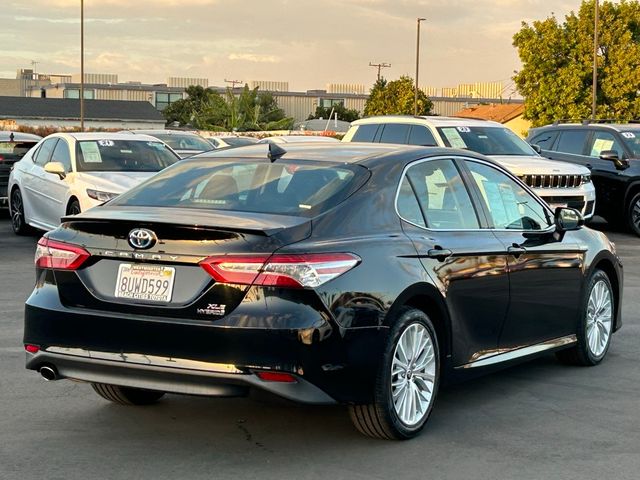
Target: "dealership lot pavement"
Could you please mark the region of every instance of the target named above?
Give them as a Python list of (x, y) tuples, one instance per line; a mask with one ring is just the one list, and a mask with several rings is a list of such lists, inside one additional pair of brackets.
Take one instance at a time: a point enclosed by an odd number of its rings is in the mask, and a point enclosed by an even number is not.
[(615, 337), (605, 363), (595, 368), (565, 367), (550, 356), (442, 390), (427, 428), (421, 436), (409, 442), (385, 442), (364, 438), (352, 427), (344, 407), (302, 407), (271, 398), (216, 399), (169, 396), (153, 407), (119, 407), (102, 400), (86, 385), (65, 381), (45, 383), (37, 374), (25, 370), (21, 344), (23, 303), (30, 292), (34, 278), (32, 262), (37, 236), (20, 238), (13, 235), (7, 218), (0, 215), (0, 480), (43, 478), (48, 480), (87, 479), (319, 479), (567, 479), (640, 479), (640, 239), (625, 233), (609, 232), (625, 264), (624, 327)]

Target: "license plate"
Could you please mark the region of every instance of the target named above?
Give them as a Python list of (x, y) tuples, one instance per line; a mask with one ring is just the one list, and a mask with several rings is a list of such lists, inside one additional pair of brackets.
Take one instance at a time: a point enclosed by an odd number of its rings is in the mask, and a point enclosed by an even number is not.
[(126, 264), (120, 264), (115, 289), (115, 297), (143, 301), (167, 303), (171, 301), (175, 274), (175, 268), (171, 267), (152, 265)]

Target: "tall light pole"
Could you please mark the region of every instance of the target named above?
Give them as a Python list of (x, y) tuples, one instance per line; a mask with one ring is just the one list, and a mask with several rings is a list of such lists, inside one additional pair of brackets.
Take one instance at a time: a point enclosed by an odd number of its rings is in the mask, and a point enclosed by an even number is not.
[(426, 21), (426, 18), (417, 18), (417, 30), (416, 53), (416, 71), (415, 78), (414, 101), (414, 115), (418, 115), (418, 98), (419, 68), (419, 62), (420, 40), (420, 25), (422, 21)]
[(84, 0), (80, 0), (81, 12), (81, 40), (80, 46), (81, 50), (80, 69), (81, 70), (80, 77), (80, 129), (82, 133), (84, 130)]
[(598, 80), (597, 71), (597, 60), (599, 43), (598, 36), (599, 12), (599, 0), (595, 0), (595, 4), (594, 37), (593, 41), (594, 45), (593, 54), (593, 70), (592, 93), (592, 120), (596, 120), (597, 94), (597, 84)]

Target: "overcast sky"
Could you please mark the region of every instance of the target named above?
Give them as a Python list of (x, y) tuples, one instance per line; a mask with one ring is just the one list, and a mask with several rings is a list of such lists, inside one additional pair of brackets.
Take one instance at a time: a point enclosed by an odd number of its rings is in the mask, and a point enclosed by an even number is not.
[[(174, 0), (85, 0), (85, 72), (118, 73), (120, 81), (136, 80), (160, 84), (170, 76), (208, 77), (211, 85), (224, 85), (223, 80), (287, 80), (292, 90), (323, 88), (326, 83), (362, 83), (368, 86), (375, 80), (375, 71), (368, 63), (388, 62), (393, 65), (383, 73), (392, 80), (403, 74), (414, 75), (416, 16), (427, 17), (422, 29), (420, 83), (440, 87), (478, 81), (503, 81), (508, 84), (519, 63), (511, 38), (522, 22), (545, 18), (553, 12), (559, 17), (579, 7), (580, 0)], [(30, 68), (32, 59), (38, 62), (37, 71), (45, 73), (79, 73), (79, 0), (1, 0), (0, 77), (14, 78), (16, 68)]]

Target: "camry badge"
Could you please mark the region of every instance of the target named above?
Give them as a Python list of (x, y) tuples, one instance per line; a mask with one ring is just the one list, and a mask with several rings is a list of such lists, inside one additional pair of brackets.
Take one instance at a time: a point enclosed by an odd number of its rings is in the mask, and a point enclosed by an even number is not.
[(128, 241), (131, 246), (136, 249), (146, 249), (150, 248), (155, 244), (157, 240), (157, 235), (152, 231), (147, 229), (139, 228), (131, 230), (128, 237)]

